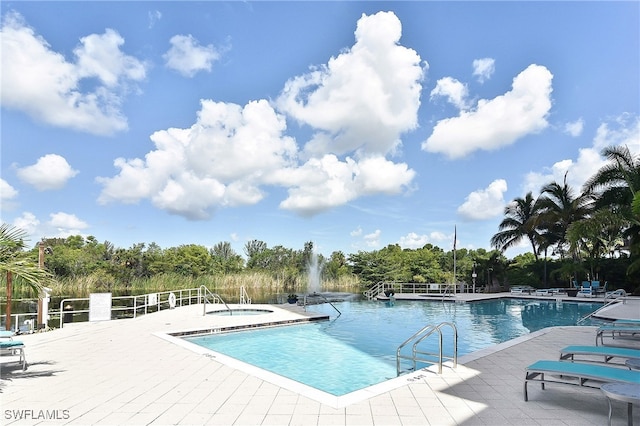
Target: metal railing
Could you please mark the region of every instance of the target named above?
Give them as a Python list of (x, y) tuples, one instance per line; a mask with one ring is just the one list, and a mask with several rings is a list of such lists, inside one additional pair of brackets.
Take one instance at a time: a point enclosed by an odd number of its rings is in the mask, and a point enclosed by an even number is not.
[(397, 293), (421, 293), (435, 295), (448, 295), (453, 296), (458, 290), (461, 292), (469, 292), (472, 287), (465, 283), (450, 284), (444, 283), (406, 283), (386, 282), (380, 281), (363, 292), (363, 294), (368, 300), (372, 300), (381, 294), (386, 290), (392, 290)]
[[(232, 315), (234, 313), (231, 309), (218, 293), (212, 293), (205, 285), (201, 285), (199, 289), (199, 298), (203, 304), (203, 316), (206, 315), (206, 307), (207, 303), (217, 304), (220, 303), (224, 304), (228, 312)], [(211, 300), (208, 300), (210, 296)]]
[[(112, 318), (135, 318), (140, 315), (172, 308), (178, 306), (190, 305), (194, 303), (201, 303), (202, 297), (200, 288), (193, 288), (127, 296), (116, 296), (111, 298), (111, 305), (110, 309)], [(50, 311), (48, 316), (53, 317), (60, 315), (59, 323), (61, 329), (65, 323), (74, 322), (74, 317), (80, 316), (83, 317), (90, 312), (89, 305), (90, 298), (68, 298), (62, 300), (58, 311)], [(73, 307), (73, 303), (82, 305), (84, 307), (77, 309)], [(89, 320), (82, 318), (83, 322)]]
[(251, 304), (251, 299), (248, 294), (244, 285), (243, 284), (240, 288), (240, 304)]
[[(457, 329), (454, 323), (448, 322), (442, 322), (436, 326), (432, 325), (427, 325), (403, 342), (398, 348), (396, 354), (397, 375), (401, 375), (401, 359), (407, 359), (412, 361), (412, 370), (415, 371), (418, 361), (425, 363), (434, 363), (434, 358), (437, 358), (438, 368), (438, 374), (442, 374), (442, 369), (443, 359), (453, 360), (453, 368), (457, 367), (457, 357), (458, 347), (457, 343), (458, 337)], [(453, 356), (443, 356), (443, 342), (442, 327), (449, 326), (453, 331)], [(439, 338), (439, 349), (438, 353), (427, 352), (418, 350), (418, 345), (436, 332)], [(401, 349), (413, 341), (411, 356), (401, 354)], [(419, 357), (420, 355), (432, 357), (428, 359)]]
[(612, 299), (605, 303), (605, 304), (589, 314), (579, 319), (576, 323), (576, 325), (579, 325), (585, 321), (591, 318), (603, 309), (616, 303), (621, 303), (625, 304), (627, 300), (626, 296), (622, 297), (620, 297)]
[[(11, 323), (13, 327), (15, 333), (23, 332), (23, 328), (21, 328), (20, 322), (21, 318), (26, 318), (22, 324), (24, 326), (24, 331), (28, 332), (32, 332), (36, 325), (35, 323), (37, 320), (38, 313), (35, 312), (31, 313), (23, 313), (11, 314)], [(5, 329), (6, 321), (6, 314), (0, 315), (0, 320), (4, 318), (4, 321), (0, 321), (1, 327), (0, 327), (3, 331)]]

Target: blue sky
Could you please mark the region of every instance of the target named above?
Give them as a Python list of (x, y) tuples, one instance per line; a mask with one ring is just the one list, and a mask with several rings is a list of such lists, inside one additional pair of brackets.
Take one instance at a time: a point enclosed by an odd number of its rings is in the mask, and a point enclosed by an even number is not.
[[(599, 152), (606, 146), (623, 144), (640, 154), (640, 2), (198, 2), (7, 2), (2, 3), (1, 181), (2, 221), (24, 228), (33, 244), (43, 238), (82, 234), (126, 248), (138, 242), (155, 242), (164, 248), (193, 243), (209, 247), (227, 240), (240, 255), (246, 242), (254, 239), (299, 250), (310, 240), (320, 253), (371, 251), (396, 243), (408, 249), (430, 243), (450, 251), (457, 228), (457, 247), (490, 249), (489, 240), (498, 230), (506, 204), (531, 190), (536, 197), (544, 184), (566, 178), (576, 190), (605, 163)], [(530, 249), (525, 246), (506, 251), (508, 258)]]

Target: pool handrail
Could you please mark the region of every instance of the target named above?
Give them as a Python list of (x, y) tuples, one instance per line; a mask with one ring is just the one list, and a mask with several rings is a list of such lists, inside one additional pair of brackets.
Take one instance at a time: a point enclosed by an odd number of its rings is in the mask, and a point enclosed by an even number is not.
[(203, 316), (207, 315), (206, 314), (206, 306), (208, 301), (207, 295), (210, 295), (212, 299), (211, 303), (214, 304), (220, 303), (224, 304), (230, 315), (233, 315), (233, 311), (222, 298), (219, 294), (211, 292), (205, 285), (201, 285), (199, 289), (199, 296), (203, 304)]
[[(433, 325), (428, 325), (424, 327), (400, 344), (396, 352), (396, 357), (397, 375), (401, 375), (400, 360), (403, 359), (408, 359), (412, 361), (413, 365), (413, 371), (416, 371), (417, 361), (426, 362), (432, 362), (429, 360), (418, 358), (418, 355), (436, 356), (433, 353), (418, 351), (417, 346), (424, 340), (437, 331), (439, 338), (438, 367), (438, 374), (442, 374), (442, 365), (444, 356), (442, 350), (442, 327), (447, 326), (451, 327), (453, 331), (454, 343), (454, 353), (452, 357), (447, 357), (445, 358), (453, 360), (453, 367), (457, 368), (457, 355), (458, 349), (457, 340), (458, 336), (457, 329), (454, 323), (448, 322), (443, 322), (435, 326)], [(412, 349), (412, 356), (410, 357), (400, 354), (403, 347), (413, 341), (414, 343)]]

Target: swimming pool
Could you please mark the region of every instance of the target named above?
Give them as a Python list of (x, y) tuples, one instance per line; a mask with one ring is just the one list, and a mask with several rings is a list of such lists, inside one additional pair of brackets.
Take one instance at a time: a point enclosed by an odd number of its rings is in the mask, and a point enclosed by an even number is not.
[[(336, 317), (336, 310), (329, 304), (307, 306), (307, 311), (331, 315), (331, 320), (306, 324), (184, 338), (188, 341), (336, 396), (340, 396), (396, 377), (396, 350), (402, 342), (425, 325), (453, 321), (458, 329), (458, 355), (464, 355), (550, 326), (575, 325), (578, 320), (601, 307), (602, 303), (548, 301), (544, 300), (499, 299), (467, 303), (457, 303), (434, 301), (398, 301), (392, 306), (376, 301), (349, 301), (332, 303), (342, 314)], [(453, 354), (453, 339), (449, 330), (443, 329), (443, 353)], [(432, 351), (437, 351), (437, 339), (433, 339), (420, 346)]]

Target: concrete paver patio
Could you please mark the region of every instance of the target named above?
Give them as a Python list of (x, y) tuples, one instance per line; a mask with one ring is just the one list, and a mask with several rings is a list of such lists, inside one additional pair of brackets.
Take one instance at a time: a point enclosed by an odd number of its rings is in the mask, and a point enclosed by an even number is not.
[[(457, 368), (444, 368), (441, 375), (421, 370), (405, 375), (353, 397), (319, 398), (237, 366), (226, 364), (206, 353), (194, 352), (159, 335), (167, 332), (231, 326), (244, 322), (263, 322), (266, 315), (232, 316), (202, 315), (202, 305), (194, 305), (150, 314), (134, 319), (72, 324), (50, 332), (19, 336), (25, 342), (29, 369), (24, 373), (16, 365), (2, 364), (0, 395), (2, 403), (2, 424), (200, 425), (583, 425), (606, 425), (608, 408), (607, 401), (599, 389), (549, 385), (544, 391), (530, 384), (528, 403), (523, 401), (523, 380), (526, 366), (540, 359), (557, 359), (559, 349), (569, 344), (594, 344), (594, 327), (553, 327), (462, 357)], [(269, 321), (303, 319), (304, 315), (278, 306), (252, 305), (274, 310), (267, 317)], [(613, 401), (613, 425), (627, 424), (626, 404)], [(640, 409), (635, 408), (633, 421), (640, 425)]]

